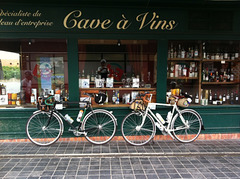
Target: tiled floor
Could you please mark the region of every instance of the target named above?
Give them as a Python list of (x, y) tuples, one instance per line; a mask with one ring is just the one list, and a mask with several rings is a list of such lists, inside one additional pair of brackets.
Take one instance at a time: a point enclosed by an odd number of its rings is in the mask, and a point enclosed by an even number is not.
[(91, 178), (115, 179), (128, 178), (138, 179), (145, 178), (151, 179), (166, 178), (196, 178), (198, 179), (202, 178), (206, 179), (213, 178), (240, 178), (240, 157), (222, 156), (192, 157), (187, 157), (114, 157), (109, 158), (107, 157), (96, 158), (94, 157), (72, 158), (73, 157), (65, 158), (20, 158), (16, 159), (10, 158), (4, 159), (0, 159), (0, 178), (9, 179), (15, 178), (19, 179), (32, 178), (42, 178), (40, 179), (49, 178)]
[(69, 179), (73, 178), (116, 179), (139, 179), (180, 178), (184, 179), (186, 178), (207, 179), (211, 178), (236, 179), (240, 178), (240, 140), (217, 140), (215, 141), (196, 141), (190, 144), (184, 144), (174, 141), (157, 141), (148, 145), (137, 147), (129, 145), (124, 142), (119, 142), (113, 141), (108, 144), (100, 146), (92, 145), (87, 142), (59, 142), (49, 147), (38, 147), (31, 143), (9, 143), (5, 142), (0, 144), (0, 178), (7, 179), (32, 179), (36, 178), (41, 179), (59, 178), (60, 179), (64, 178)]
[(199, 140), (192, 143), (186, 144), (180, 143), (176, 141), (158, 141), (152, 142), (148, 145), (142, 146), (133, 146), (129, 145), (125, 142), (112, 141), (107, 144), (103, 145), (93, 145), (88, 142), (58, 142), (48, 147), (39, 147), (35, 145), (30, 142), (19, 142), (21, 143), (8, 142), (0, 143), (0, 157), (6, 155), (47, 155), (51, 156), (58, 155), (77, 155), (81, 156), (89, 154), (96, 154), (94, 155), (103, 154), (139, 154), (146, 153), (150, 154), (163, 155), (202, 154), (215, 153), (219, 154), (230, 153), (236, 153), (240, 154), (240, 140), (222, 140), (200, 141)]

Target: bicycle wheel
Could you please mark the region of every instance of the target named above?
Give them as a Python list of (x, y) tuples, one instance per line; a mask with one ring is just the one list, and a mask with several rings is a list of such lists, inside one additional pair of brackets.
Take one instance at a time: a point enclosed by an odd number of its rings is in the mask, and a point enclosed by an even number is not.
[(115, 117), (108, 111), (99, 109), (101, 110), (94, 110), (86, 115), (86, 116), (83, 121), (82, 128), (86, 133), (86, 135), (85, 136), (88, 141), (94, 144), (98, 144), (98, 145), (107, 143), (108, 142), (113, 138), (116, 132), (116, 127), (117, 125)]
[(145, 145), (146, 144), (155, 136), (156, 128), (154, 121), (150, 115), (148, 114), (142, 127), (139, 126), (142, 124), (142, 113), (137, 113), (133, 112), (129, 114), (123, 119), (123, 121), (121, 126), (121, 130), (123, 137), (129, 144), (137, 146)]
[(62, 133), (63, 129), (63, 125), (62, 121), (58, 115), (54, 113), (53, 114), (51, 119), (50, 122), (49, 122), (50, 112), (45, 112), (41, 111), (36, 113), (35, 113), (29, 118), (27, 123), (26, 126), (26, 131), (27, 135), (30, 140), (30, 141), (39, 146), (48, 146), (52, 144), (58, 140)]
[[(171, 126), (173, 130), (173, 136), (179, 141), (185, 143), (191, 142), (195, 140), (199, 135), (201, 131), (202, 125), (201, 118), (195, 113), (191, 111), (184, 111), (184, 110), (180, 112), (180, 115), (178, 114), (175, 115), (173, 120)], [(186, 124), (185, 125), (180, 117), (181, 115)]]

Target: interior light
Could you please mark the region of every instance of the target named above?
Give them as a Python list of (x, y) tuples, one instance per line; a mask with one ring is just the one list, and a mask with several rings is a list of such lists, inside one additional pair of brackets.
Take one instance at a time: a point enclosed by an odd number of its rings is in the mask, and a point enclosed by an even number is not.
[(121, 46), (121, 41), (119, 39), (117, 42), (117, 46)]

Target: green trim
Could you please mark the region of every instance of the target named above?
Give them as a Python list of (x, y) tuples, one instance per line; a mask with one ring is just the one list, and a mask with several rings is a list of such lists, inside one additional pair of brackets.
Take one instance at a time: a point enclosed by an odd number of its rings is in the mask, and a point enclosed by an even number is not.
[(78, 65), (78, 41), (77, 39), (69, 38), (67, 41), (68, 60), (68, 77), (69, 95), (69, 101), (79, 101), (79, 85), (78, 74), (79, 70)]
[(168, 40), (160, 40), (158, 41), (157, 58), (157, 95), (157, 102), (165, 103), (166, 101), (167, 82), (167, 66), (168, 44)]
[[(218, 106), (223, 110), (219, 110), (217, 105), (215, 109), (211, 106), (207, 107), (203, 106), (199, 106), (199, 109), (196, 109), (202, 117), (204, 125), (205, 130), (201, 132), (202, 134), (221, 133), (239, 133), (240, 131), (239, 120), (240, 110), (240, 104), (239, 106), (235, 106), (227, 108), (222, 107)], [(0, 124), (0, 139), (8, 139), (27, 138), (25, 130), (25, 126), (28, 119), (36, 109), (31, 108), (26, 111), (19, 109), (15, 109), (14, 111), (9, 109), (1, 110)], [(108, 108), (106, 109), (113, 112), (113, 114), (117, 119), (118, 126), (116, 136), (121, 136), (121, 130), (119, 126), (121, 126), (122, 121), (127, 114), (131, 112), (130, 108), (122, 107), (116, 107), (114, 108)], [(67, 108), (61, 111), (60, 111), (63, 115), (68, 114), (75, 120), (78, 116), (79, 108)], [(64, 129), (63, 137), (74, 137), (73, 133), (68, 131), (69, 125), (63, 120), (64, 125)], [(167, 113), (169, 110), (168, 108), (156, 109), (158, 110), (152, 111), (155, 113), (160, 113), (165, 120)], [(75, 126), (79, 124), (76, 120), (73, 124)], [(157, 134), (161, 134), (159, 130), (157, 130)]]

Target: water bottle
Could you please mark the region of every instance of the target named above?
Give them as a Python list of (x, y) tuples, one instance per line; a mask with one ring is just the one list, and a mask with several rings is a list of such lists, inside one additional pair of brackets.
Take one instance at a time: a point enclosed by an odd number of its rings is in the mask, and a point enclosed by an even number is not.
[(162, 124), (165, 124), (165, 121), (159, 113), (156, 113), (156, 117), (160, 120)]
[(71, 124), (75, 121), (67, 114), (65, 116), (65, 120)]
[(167, 122), (169, 123), (172, 117), (172, 114), (170, 110), (167, 115)]
[(81, 119), (83, 115), (83, 110), (80, 110), (77, 118), (77, 122), (81, 122)]
[(163, 132), (163, 129), (158, 122), (155, 122), (155, 124), (161, 132), (162, 130)]

